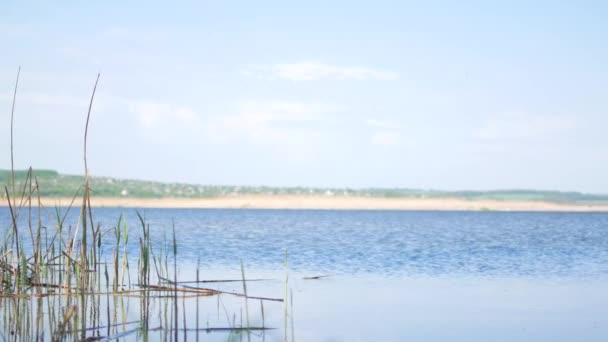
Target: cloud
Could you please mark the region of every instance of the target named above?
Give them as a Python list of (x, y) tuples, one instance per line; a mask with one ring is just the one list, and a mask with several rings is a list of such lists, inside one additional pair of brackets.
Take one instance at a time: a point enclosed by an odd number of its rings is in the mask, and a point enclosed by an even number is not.
[(209, 120), (207, 127), (207, 137), (216, 142), (226, 142), (236, 140), (244, 140), (250, 143), (262, 144), (288, 143), (298, 140), (326, 120), (323, 114), (339, 111), (340, 107), (323, 104), (317, 104), (283, 101), (248, 101), (238, 105), (236, 111), (232, 114), (214, 117)]
[(299, 81), (336, 80), (395, 80), (399, 79), (399, 74), (395, 72), (375, 69), (366, 67), (347, 67), (335, 66), (317, 62), (299, 62), (301, 63), (282, 64), (278, 64), (270, 66), (265, 66), (257, 67), (252, 70), (245, 71), (246, 75), (264, 79), (275, 79)]
[(395, 131), (384, 130), (386, 131), (377, 131), (372, 134), (371, 141), (372, 145), (386, 146), (390, 146), (398, 144), (399, 140), (399, 134)]
[(28, 93), (21, 96), (18, 93), (22, 100), (29, 101), (35, 104), (40, 105), (46, 105), (68, 107), (74, 107), (85, 108), (88, 106), (89, 98), (79, 98), (74, 96), (59, 94), (30, 93)]
[(205, 141), (218, 144), (233, 143), (242, 143), (270, 145), (275, 144), (297, 145), (314, 135), (316, 130), (326, 119), (326, 114), (341, 111), (341, 107), (318, 103), (308, 103), (276, 100), (266, 101), (246, 101), (238, 103), (231, 109), (227, 109), (226, 112), (203, 112), (199, 108), (186, 105), (165, 103), (144, 99), (129, 99), (102, 94), (99, 102), (110, 110), (126, 110), (132, 120), (139, 135), (148, 141), (166, 143), (180, 141), (196, 144)]
[(370, 141), (371, 145), (384, 146), (391, 146), (396, 145), (400, 143), (400, 135), (398, 129), (400, 126), (394, 123), (374, 118), (370, 118), (366, 120), (365, 119), (364, 124), (372, 131)]
[[(89, 98), (81, 98), (69, 95), (53, 93), (30, 92), (18, 91), (16, 99), (17, 106), (26, 105), (52, 106), (69, 107), (80, 107), (78, 108), (87, 107)], [(0, 94), (0, 101), (12, 102), (13, 97), (13, 93), (8, 92)]]
[(14, 23), (0, 23), (0, 34), (5, 37), (16, 38), (21, 38), (30, 37), (36, 33), (36, 29), (29, 24), (19, 23), (20, 24)]
[(238, 146), (239, 151), (246, 147), (260, 150), (265, 154), (277, 156), (283, 161), (300, 165), (309, 165), (313, 163), (317, 163), (323, 154), (332, 147), (337, 132), (333, 126), (336, 122), (332, 115), (343, 110), (343, 108), (326, 104), (270, 100), (272, 101), (249, 101), (238, 104), (234, 110), (224, 115), (214, 115), (204, 124), (205, 136), (212, 144), (231, 145)]
[(12, 101), (12, 94), (8, 92), (4, 92), (0, 93), (0, 101), (3, 102), (7, 102)]
[(192, 124), (196, 122), (198, 118), (195, 112), (191, 107), (185, 106), (178, 106), (150, 101), (142, 100), (138, 100), (134, 101), (128, 101), (127, 104), (128, 111), (135, 116), (136, 120), (141, 128), (147, 129), (158, 128), (165, 128), (177, 125)]
[(395, 125), (391, 123), (386, 121), (380, 120), (374, 118), (370, 118), (370, 119), (365, 120), (365, 124), (370, 127), (375, 128), (391, 128), (395, 126)]
[(131, 119), (131, 124), (140, 139), (148, 143), (162, 144), (166, 145), (171, 144), (188, 144), (194, 146), (200, 144), (203, 140), (201, 133), (204, 128), (204, 121), (202, 116), (198, 110), (188, 105), (164, 103), (145, 99), (125, 99), (115, 98), (112, 107), (118, 110), (124, 110), (125, 108)]
[(140, 30), (119, 26), (108, 26), (90, 34), (91, 38), (81, 37), (79, 33), (67, 37), (55, 47), (55, 51), (64, 59), (72, 59), (80, 63), (84, 62), (95, 65), (103, 69), (107, 66), (113, 64), (123, 66), (133, 63), (139, 67), (146, 66), (151, 67), (150, 64), (166, 57), (164, 46), (170, 42), (171, 33), (154, 30)]
[(143, 42), (146, 43), (152, 43), (161, 41), (169, 38), (169, 34), (165, 32), (157, 31), (146, 31), (136, 30), (120, 26), (113, 26), (106, 28), (98, 33), (98, 37), (105, 40), (110, 41), (114, 41), (135, 42), (139, 44)]
[(474, 131), (474, 137), (480, 140), (495, 142), (504, 141), (535, 141), (552, 139), (574, 131), (577, 125), (576, 120), (569, 117), (563, 116), (534, 115), (523, 113), (509, 113), (495, 116), (488, 119)]

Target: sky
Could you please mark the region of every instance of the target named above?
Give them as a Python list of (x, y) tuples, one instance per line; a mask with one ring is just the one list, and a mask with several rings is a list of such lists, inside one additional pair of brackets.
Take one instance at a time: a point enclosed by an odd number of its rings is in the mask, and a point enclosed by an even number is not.
[(17, 69), (22, 66), (15, 109), (14, 146), (15, 168), (50, 168), (66, 174), (83, 174), (83, 141), (86, 112), (97, 73), (101, 74), (92, 110), (88, 141), (88, 162), (91, 175), (204, 184), (340, 187), (397, 187), (450, 190), (535, 189), (608, 193), (608, 2), (558, 1), (312, 1), (98, 1), (2, 1), (0, 5), (0, 150), (0, 168), (10, 168), (10, 114)]

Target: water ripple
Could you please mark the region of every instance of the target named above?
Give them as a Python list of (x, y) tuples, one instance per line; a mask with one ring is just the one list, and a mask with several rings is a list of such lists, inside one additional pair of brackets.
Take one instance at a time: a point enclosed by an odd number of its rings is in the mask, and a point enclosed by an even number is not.
[[(151, 225), (152, 238), (157, 249), (172, 238), (171, 227), (175, 223), (180, 261), (195, 262), (200, 256), (201, 264), (212, 266), (234, 266), (242, 260), (250, 267), (276, 269), (282, 267), (287, 250), (290, 269), (330, 273), (371, 273), (389, 275), (439, 275), (454, 274), (477, 275), (574, 276), (608, 274), (608, 214), (588, 213), (536, 213), (361, 211), (245, 210), (215, 210), (147, 209), (144, 214)], [(113, 208), (95, 209), (95, 217), (106, 229), (114, 225), (120, 213), (125, 213), (131, 226), (132, 241), (137, 241), (141, 231), (134, 210)], [(0, 214), (0, 222), (5, 229), (9, 227), (8, 213), (3, 210)], [(75, 224), (77, 218), (74, 214), (68, 221)], [(133, 256), (137, 252), (133, 243)]]

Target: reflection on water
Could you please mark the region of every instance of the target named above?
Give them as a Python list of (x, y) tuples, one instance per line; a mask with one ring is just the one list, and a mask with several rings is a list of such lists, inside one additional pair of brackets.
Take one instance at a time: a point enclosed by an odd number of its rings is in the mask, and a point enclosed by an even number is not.
[[(432, 277), (402, 278), (339, 276), (315, 280), (302, 280), (303, 274), (291, 274), (290, 287), (293, 292), (294, 333), (298, 341), (436, 341), (455, 340), (478, 341), (557, 341), (562, 340), (605, 341), (608, 334), (608, 295), (606, 291), (607, 279), (584, 281), (557, 279)], [(95, 336), (119, 337), (127, 341), (149, 340), (162, 341), (174, 339), (174, 324), (178, 325), (178, 341), (198, 339), (207, 341), (248, 340), (243, 332), (213, 331), (206, 328), (245, 326), (245, 306), (242, 298), (226, 295), (197, 298), (180, 293), (175, 311), (175, 300), (168, 294), (150, 298), (147, 305), (145, 299), (135, 294), (123, 296), (52, 297), (52, 306), (68, 308), (74, 305), (87, 311), (75, 313), (87, 319), (82, 326), (67, 325), (66, 332), (77, 334), (75, 340)], [(249, 300), (250, 326), (278, 328), (266, 331), (252, 331), (250, 336), (253, 341), (284, 341), (284, 309), (282, 303), (264, 302), (264, 317), (259, 300)], [(31, 300), (4, 299), (0, 302), (4, 310), (18, 312), (22, 319), (36, 320), (41, 315), (42, 323), (39, 330), (23, 331), (20, 340), (31, 340), (40, 333), (48, 340), (55, 330), (47, 328), (48, 310), (39, 310), (49, 304), (47, 297)], [(283, 273), (249, 272), (252, 278), (269, 278), (275, 276), (277, 280), (252, 282), (248, 290), (251, 295), (266, 296), (280, 295), (284, 292)], [(207, 277), (224, 279), (239, 276), (236, 269), (233, 273), (206, 272)], [(219, 284), (212, 287), (228, 291), (242, 291), (241, 284)], [(3, 336), (8, 337), (9, 331), (4, 329)], [(62, 321), (62, 315), (58, 315), (55, 320)], [(18, 305), (27, 307), (16, 311)], [(5, 320), (15, 316), (4, 315)], [(176, 313), (178, 322), (174, 323)]]
[[(225, 294), (203, 298), (181, 292), (176, 302), (169, 292), (154, 292), (154, 296), (145, 300), (137, 293), (119, 297), (102, 295), (83, 297), (54, 296), (31, 300), (1, 299), (4, 318), (3, 336), (7, 337), (16, 325), (13, 313), (20, 312), (32, 323), (44, 312), (40, 329), (48, 339), (63, 320), (62, 313), (50, 319), (49, 305), (66, 310), (75, 305), (81, 310), (84, 299), (90, 311), (74, 313), (86, 319), (81, 327), (67, 326), (68, 331), (80, 333), (79, 337), (104, 336), (123, 336), (127, 340), (170, 340), (176, 330), (180, 340), (202, 338), (207, 340), (248, 339), (242, 332), (212, 331), (203, 329), (240, 326), (249, 315), (250, 325), (278, 328), (274, 330), (252, 332), (252, 340), (281, 341), (285, 338), (285, 321), (294, 321), (293, 333), (299, 341), (436, 340), (501, 341), (574, 340), (599, 341), (608, 338), (608, 214), (570, 213), (420, 212), (374, 211), (227, 210), (148, 209), (143, 212), (149, 225), (154, 250), (170, 250), (172, 235), (171, 227), (175, 225), (178, 244), (178, 279), (183, 282), (196, 280), (196, 266), (200, 258), (201, 279), (240, 279), (240, 260), (244, 262), (248, 279), (261, 278), (270, 280), (248, 282), (249, 296), (280, 298), (285, 296), (285, 250), (288, 254), (289, 289), (293, 292), (293, 317), (280, 302), (264, 302), (264, 315), (259, 300), (244, 301), (242, 297)], [(96, 221), (106, 230), (112, 227), (122, 212), (127, 216), (131, 244), (126, 248), (130, 258), (137, 258), (140, 230), (134, 209), (107, 208), (94, 210)], [(243, 293), (242, 282), (192, 284), (228, 292)], [(1, 228), (10, 228), (9, 214), (0, 209)], [(111, 257), (112, 244), (103, 241), (101, 248)], [(66, 221), (75, 227), (78, 212), (73, 212)], [(45, 225), (52, 229), (52, 216), (45, 213)], [(332, 275), (309, 281), (303, 277)], [(291, 328), (288, 323), (287, 334), (290, 340)], [(36, 336), (34, 331), (21, 338)]]
[(137, 341), (141, 340), (166, 341), (196, 340), (202, 337), (208, 341), (222, 341), (247, 338), (255, 341), (274, 340), (278, 339), (270, 337), (273, 330), (269, 324), (279, 327), (281, 322), (268, 322), (262, 312), (262, 307), (271, 312), (278, 311), (282, 304), (276, 301), (251, 298), (247, 301), (252, 310), (247, 312), (243, 297), (228, 294), (206, 295), (197, 295), (196, 291), (185, 292), (182, 286), (176, 294), (170, 289), (164, 291), (148, 291), (131, 289), (121, 292), (103, 291), (73, 294), (45, 293), (29, 297), (17, 296), (0, 298), (0, 305), (3, 315), (0, 331), (4, 340), (69, 340), (73, 341), (112, 340), (122, 340)]
[(339, 278), (318, 283), (299, 283), (295, 292), (295, 313), (297, 334), (305, 341), (319, 340), (330, 341), (451, 341), (604, 341), (608, 336), (608, 295), (605, 290), (607, 284), (606, 279), (587, 282), (573, 281), (512, 278), (493, 278), (489, 279), (450, 277), (433, 277), (390, 279), (367, 276), (363, 278), (351, 277)]

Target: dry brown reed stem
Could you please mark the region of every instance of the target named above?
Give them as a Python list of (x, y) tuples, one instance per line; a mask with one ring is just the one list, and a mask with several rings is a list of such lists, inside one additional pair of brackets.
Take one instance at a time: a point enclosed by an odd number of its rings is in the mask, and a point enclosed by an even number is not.
[[(245, 297), (249, 299), (265, 300), (269, 301), (282, 302), (285, 300), (277, 298), (261, 297), (251, 296), (247, 296), (241, 293), (225, 291), (221, 291), (207, 288), (201, 288), (184, 285), (182, 285), (182, 287), (177, 289), (199, 290), (209, 291), (213, 291), (217, 294), (227, 294), (241, 297)], [(175, 286), (178, 285), (173, 282), (173, 281), (166, 279), (161, 279), (167, 281)], [(171, 289), (173, 288), (166, 287), (164, 288)]]
[[(215, 283), (236, 282), (242, 282), (243, 280), (244, 279), (219, 279), (215, 280), (207, 280), (185, 281), (178, 281), (177, 284), (184, 284), (209, 283)], [(245, 281), (249, 282), (268, 281), (273, 281), (277, 279), (267, 278), (257, 278), (255, 279), (245, 279)], [(162, 278), (161, 279), (167, 280), (168, 279), (160, 277)]]
[[(94, 226), (92, 212), (90, 202), (89, 172), (87, 161), (87, 149), (88, 131), (92, 107), (96, 91), (100, 76), (100, 73), (98, 73), (92, 93), (88, 109), (85, 127), (84, 138), (84, 155), (85, 181), (85, 185), (83, 203), (83, 245), (85, 250), (86, 251), (87, 246), (86, 219), (86, 215), (89, 214), (89, 223), (91, 227), (92, 236), (94, 241), (92, 245), (94, 270), (97, 271), (96, 252), (96, 234)], [(86, 259), (86, 252), (85, 252), (84, 256)]]
[(15, 194), (15, 184), (14, 161), (13, 135), (14, 119), (14, 115), (18, 85), (20, 76), (21, 66), (19, 66), (15, 84), (11, 113), (11, 123), (10, 136), (11, 142), (10, 146), (11, 152), (11, 162), (12, 184), (12, 193)]
[[(224, 292), (212, 289), (201, 288), (201, 289), (184, 288), (180, 288), (158, 285), (140, 285), (144, 290), (139, 290), (141, 293), (145, 290), (152, 291), (171, 291), (179, 293), (195, 293), (203, 295), (210, 295), (208, 296), (219, 294)], [(169, 298), (173, 296), (167, 296)]]
[(93, 102), (97, 87), (100, 76), (99, 72), (97, 76), (97, 77), (92, 93), (88, 109), (87, 117), (85, 126), (84, 141), (84, 155), (85, 177), (85, 184), (89, 183), (88, 182), (88, 176), (87, 153), (87, 145), (88, 129), (90, 120), (90, 116), (92, 108)]

